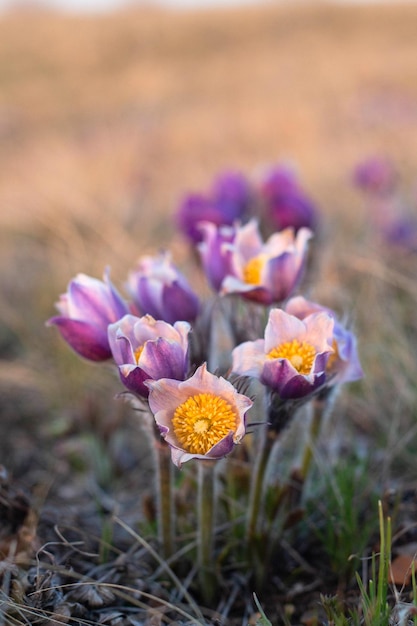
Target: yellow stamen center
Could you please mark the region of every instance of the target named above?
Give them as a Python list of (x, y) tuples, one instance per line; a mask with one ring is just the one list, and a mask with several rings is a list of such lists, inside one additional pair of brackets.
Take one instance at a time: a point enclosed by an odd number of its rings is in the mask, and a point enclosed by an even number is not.
[(140, 346), (134, 351), (134, 355), (136, 362), (137, 365), (139, 361), (139, 360), (144, 348), (144, 344)]
[(315, 348), (307, 342), (301, 342), (297, 339), (292, 340), (279, 345), (269, 352), (268, 357), (273, 359), (278, 358), (284, 358), (289, 360), (294, 367), (299, 373), (304, 375), (310, 373), (316, 354)]
[(234, 407), (226, 400), (211, 393), (202, 393), (190, 397), (176, 409), (172, 421), (173, 430), (180, 445), (188, 452), (195, 454), (205, 454), (216, 444), (232, 431), (236, 430), (237, 416)]
[(262, 271), (266, 261), (265, 255), (260, 255), (250, 259), (243, 269), (243, 279), (245, 283), (256, 285), (260, 285), (262, 281), (261, 277)]

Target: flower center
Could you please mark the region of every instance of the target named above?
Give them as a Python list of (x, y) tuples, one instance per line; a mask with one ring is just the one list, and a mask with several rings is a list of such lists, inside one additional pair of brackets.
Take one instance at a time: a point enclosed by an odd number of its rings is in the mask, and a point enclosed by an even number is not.
[(243, 279), (245, 283), (256, 285), (260, 285), (262, 281), (261, 277), (262, 271), (266, 261), (266, 256), (261, 254), (257, 256), (250, 259), (243, 269)]
[(333, 348), (334, 352), (330, 354), (329, 359), (328, 357), (326, 368), (329, 373), (337, 363), (337, 362), (340, 358), (337, 341), (334, 338), (332, 344), (332, 350)]
[(140, 357), (144, 349), (144, 344), (140, 346), (134, 351), (134, 357), (136, 361), (136, 364), (138, 364)]
[(268, 357), (272, 359), (280, 358), (289, 360), (293, 366), (299, 373), (304, 375), (310, 373), (316, 354), (315, 348), (307, 342), (301, 342), (297, 339), (281, 344), (274, 348), (269, 352)]
[(172, 420), (173, 429), (179, 443), (185, 451), (195, 454), (205, 454), (216, 444), (231, 432), (235, 431), (237, 419), (236, 412), (232, 405), (222, 398), (210, 393), (202, 393), (190, 397), (176, 409)]

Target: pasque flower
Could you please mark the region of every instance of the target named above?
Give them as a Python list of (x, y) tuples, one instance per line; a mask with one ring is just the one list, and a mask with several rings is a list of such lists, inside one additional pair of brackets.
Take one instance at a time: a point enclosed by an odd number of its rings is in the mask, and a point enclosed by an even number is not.
[(353, 180), (357, 187), (369, 194), (379, 197), (389, 195), (393, 192), (398, 181), (398, 174), (393, 164), (388, 158), (381, 156), (374, 156), (366, 159), (357, 164), (353, 173)]
[(83, 274), (79, 274), (70, 281), (67, 292), (61, 295), (56, 305), (60, 315), (50, 318), (46, 324), (56, 326), (62, 336), (72, 349), (84, 358), (94, 361), (101, 361), (111, 358), (111, 352), (108, 340), (107, 329), (109, 324), (118, 320), (128, 312), (128, 306), (112, 284), (107, 270), (104, 275), (104, 282)]
[(236, 220), (241, 219), (246, 211), (250, 201), (251, 193), (249, 184), (244, 176), (238, 172), (224, 172), (214, 180), (212, 187), (207, 193), (189, 193), (182, 201), (176, 213), (176, 222), (179, 229), (192, 243), (197, 243), (202, 240), (202, 234), (200, 228), (200, 222), (207, 222), (217, 225), (232, 225)]
[(390, 245), (408, 252), (417, 252), (417, 220), (414, 216), (399, 212), (396, 215), (386, 219), (385, 222), (381, 224), (381, 234), (386, 242)]
[(240, 442), (245, 433), (245, 415), (252, 405), (252, 401), (247, 397), (237, 392), (230, 382), (207, 371), (205, 363), (196, 370), (193, 376), (182, 382), (166, 378), (153, 381), (147, 381), (146, 384), (149, 388), (149, 405), (162, 436), (171, 447), (172, 461), (178, 466), (192, 458), (205, 459), (219, 459), (230, 453), (234, 446)]
[(325, 382), (327, 361), (334, 351), (332, 347), (334, 320), (328, 313), (322, 312), (310, 315), (301, 320), (278, 308), (271, 310), (263, 339), (242, 343), (233, 350), (233, 371), (241, 375), (252, 376), (258, 379), (283, 399), (296, 399), (306, 396)]
[(317, 209), (312, 201), (301, 187), (294, 171), (286, 166), (282, 165), (270, 169), (264, 176), (259, 186), (260, 195), (264, 199), (266, 214), (266, 219), (273, 225), (276, 230), (281, 230), (285, 228), (292, 227), (297, 230), (303, 227), (307, 227), (314, 230), (317, 223)]
[(189, 365), (188, 360), (188, 334), (191, 326), (185, 321), (178, 321), (173, 326), (161, 320), (156, 320), (148, 314), (140, 318), (129, 314), (108, 327), (109, 342), (114, 360), (118, 367), (121, 380), (127, 389), (146, 398), (150, 392), (143, 381), (150, 379), (168, 378), (183, 380), (186, 376)]
[(236, 228), (231, 226), (217, 226), (208, 222), (204, 222), (200, 224), (200, 229), (203, 239), (197, 246), (201, 261), (204, 273), (210, 285), (214, 291), (220, 291), (224, 278), (228, 275), (233, 275), (233, 244), (236, 232)]
[(331, 384), (351, 382), (360, 379), (363, 375), (363, 371), (360, 364), (357, 348), (357, 343), (355, 335), (342, 324), (338, 319), (334, 311), (319, 304), (308, 300), (301, 296), (292, 297), (286, 304), (285, 311), (290, 314), (302, 320), (312, 314), (323, 312), (328, 313), (334, 320), (333, 336), (330, 344), (334, 350), (327, 361), (326, 370), (329, 380)]
[[(307, 244), (312, 235), (309, 229), (301, 228), (295, 236), (293, 229), (286, 229), (270, 236), (264, 244), (260, 234), (257, 221), (252, 219), (247, 224), (236, 229), (233, 241), (229, 246), (222, 246), (222, 250), (230, 249), (230, 274), (225, 276), (221, 284), (221, 294), (237, 293), (245, 298), (259, 302), (266, 305), (283, 301), (291, 294), (301, 279), (307, 250)], [(211, 263), (215, 264), (219, 262), (214, 255)], [(216, 253), (216, 246), (211, 248)]]
[(252, 199), (252, 192), (250, 184), (245, 176), (241, 173), (237, 171), (225, 171), (218, 175), (214, 180), (211, 188), (210, 195), (223, 216), (227, 216), (227, 221), (222, 221), (223, 224), (231, 224), (238, 219), (242, 219), (246, 212)]
[(132, 298), (141, 314), (148, 314), (156, 319), (160, 319), (172, 324), (179, 320), (193, 322), (197, 316), (200, 308), (199, 300), (186, 279), (172, 263), (169, 253), (165, 252), (157, 256), (143, 256), (138, 262), (136, 269), (129, 274), (128, 283), (128, 288)]

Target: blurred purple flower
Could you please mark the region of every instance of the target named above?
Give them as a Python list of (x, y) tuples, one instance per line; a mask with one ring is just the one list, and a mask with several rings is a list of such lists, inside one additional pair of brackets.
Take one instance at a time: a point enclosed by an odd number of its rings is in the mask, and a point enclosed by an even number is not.
[(104, 273), (104, 282), (81, 273), (70, 281), (67, 292), (61, 295), (56, 306), (60, 314), (49, 319), (46, 325), (53, 325), (57, 327), (61, 335), (74, 351), (84, 358), (94, 361), (103, 361), (112, 357), (108, 340), (107, 329), (109, 324), (118, 320), (128, 312), (128, 305), (122, 298), (109, 279), (109, 270)]
[(227, 218), (221, 215), (217, 207), (213, 204), (212, 200), (202, 194), (196, 193), (190, 193), (183, 199), (175, 216), (178, 229), (193, 243), (198, 243), (201, 239), (201, 235), (199, 225), (202, 221), (217, 224), (222, 223)]
[(182, 200), (175, 216), (177, 227), (194, 244), (200, 242), (202, 238), (200, 227), (200, 222), (207, 222), (217, 225), (231, 225), (237, 220), (241, 219), (246, 212), (251, 196), (251, 192), (249, 184), (244, 176), (237, 172), (225, 172), (217, 177), (214, 181), (211, 190), (207, 193), (190, 193)]
[(264, 339), (242, 343), (233, 350), (233, 373), (257, 378), (272, 391), (277, 392), (282, 399), (296, 399), (306, 396), (325, 383), (327, 362), (333, 351), (332, 346), (334, 319), (325, 312), (310, 315), (301, 320), (280, 309), (270, 310), (269, 318), (265, 331)]
[(203, 222), (200, 226), (203, 239), (198, 245), (198, 249), (200, 256), (203, 269), (209, 283), (214, 291), (220, 291), (223, 280), (228, 275), (233, 273), (233, 259), (232, 246), (236, 232), (236, 228), (228, 226), (217, 226), (211, 223)]
[[(307, 250), (307, 244), (312, 235), (309, 229), (301, 228), (295, 236), (293, 229), (286, 229), (270, 236), (268, 240), (264, 243), (261, 238), (256, 220), (252, 220), (245, 225), (236, 229), (233, 243), (223, 245), (223, 250), (229, 245), (231, 253), (230, 259), (231, 273), (225, 276), (221, 284), (221, 291), (222, 295), (236, 293), (243, 297), (266, 305), (282, 301), (291, 294), (300, 281), (304, 267)], [(211, 263), (221, 265), (214, 255)], [(206, 264), (211, 262), (207, 259)]]
[(211, 189), (210, 196), (223, 215), (227, 216), (228, 221), (223, 223), (231, 225), (235, 221), (241, 219), (244, 215), (250, 202), (252, 194), (251, 188), (249, 183), (245, 176), (239, 172), (233, 171), (229, 171), (220, 174), (214, 181)]
[(273, 226), (275, 230), (281, 230), (288, 227), (292, 227), (296, 230), (305, 227), (315, 230), (317, 223), (317, 211), (314, 204), (301, 187), (293, 170), (285, 166), (278, 166), (269, 170), (264, 177), (259, 186), (259, 190), (266, 206), (266, 218)]
[(157, 319), (163, 320), (171, 324), (179, 320), (193, 322), (198, 314), (200, 306), (198, 298), (184, 277), (171, 262), (169, 253), (163, 253), (158, 256), (143, 256), (138, 262), (136, 269), (129, 274), (127, 287), (135, 304), (142, 314), (148, 314)]
[(183, 321), (176, 322), (173, 326), (161, 320), (157, 321), (148, 314), (140, 318), (129, 314), (118, 321), (110, 325), (108, 329), (109, 342), (114, 360), (118, 367), (121, 380), (127, 389), (143, 397), (148, 397), (149, 389), (145, 386), (144, 381), (149, 379), (170, 378), (182, 381), (186, 376), (189, 367), (188, 358), (188, 334), (190, 330), (190, 325)]
[(360, 364), (357, 348), (357, 343), (355, 335), (344, 327), (337, 319), (335, 312), (314, 302), (309, 301), (301, 296), (297, 296), (290, 299), (286, 304), (285, 311), (301, 320), (312, 314), (325, 312), (331, 316), (334, 320), (333, 334), (330, 345), (334, 350), (334, 353), (330, 355), (326, 367), (326, 372), (329, 378), (331, 384), (351, 382), (363, 378), (363, 371)]
[(398, 177), (396, 169), (390, 160), (384, 157), (371, 157), (359, 163), (355, 168), (353, 174), (353, 180), (357, 187), (370, 194), (378, 196), (388, 195), (393, 192), (398, 181)]
[(417, 252), (417, 220), (410, 215), (403, 215), (392, 219), (391, 221), (387, 221), (381, 228), (382, 234), (386, 242), (393, 246), (409, 252)]
[(230, 453), (235, 445), (240, 442), (245, 433), (245, 414), (253, 404), (248, 397), (238, 393), (230, 382), (207, 371), (205, 363), (198, 368), (193, 376), (183, 382), (172, 380), (167, 378), (145, 382), (149, 389), (149, 405), (162, 436), (171, 447), (172, 462), (179, 467), (185, 462), (193, 458), (202, 459), (220, 459)]

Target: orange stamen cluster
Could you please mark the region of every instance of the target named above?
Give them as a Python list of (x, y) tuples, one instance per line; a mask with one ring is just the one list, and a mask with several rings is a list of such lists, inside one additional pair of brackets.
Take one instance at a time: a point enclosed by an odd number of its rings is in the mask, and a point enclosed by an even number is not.
[(260, 255), (250, 259), (243, 269), (243, 279), (247, 284), (260, 285), (262, 282), (262, 271), (266, 261), (265, 255)]
[(140, 346), (134, 351), (134, 355), (136, 362), (136, 364), (138, 364), (140, 357), (144, 349), (144, 344)]
[(314, 359), (316, 355), (316, 348), (307, 342), (301, 342), (297, 339), (281, 344), (274, 348), (268, 353), (268, 357), (272, 359), (281, 358), (289, 360), (296, 370), (301, 374), (305, 375), (310, 373), (313, 365)]
[(190, 397), (176, 409), (172, 421), (173, 430), (179, 443), (187, 452), (204, 455), (216, 444), (236, 429), (237, 417), (234, 407), (224, 399), (211, 393), (201, 393)]

